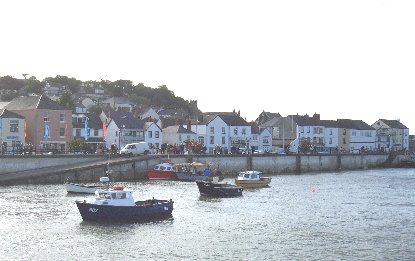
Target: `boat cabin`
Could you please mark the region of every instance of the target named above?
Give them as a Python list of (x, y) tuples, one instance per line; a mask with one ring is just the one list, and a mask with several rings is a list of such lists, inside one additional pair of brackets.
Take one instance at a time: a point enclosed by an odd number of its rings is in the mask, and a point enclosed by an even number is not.
[(156, 165), (155, 164), (154, 170), (159, 171), (166, 171), (177, 172), (177, 168), (174, 164), (168, 163), (161, 163)]
[(260, 176), (262, 173), (263, 172), (255, 171), (243, 171), (245, 172), (240, 172), (238, 176), (238, 180), (260, 180)]
[(135, 202), (132, 193), (133, 195), (134, 190), (124, 189), (123, 187), (119, 186), (113, 186), (113, 187), (107, 190), (97, 190), (95, 193), (95, 198), (93, 202), (93, 204), (104, 205), (125, 206), (131, 206), (135, 205)]

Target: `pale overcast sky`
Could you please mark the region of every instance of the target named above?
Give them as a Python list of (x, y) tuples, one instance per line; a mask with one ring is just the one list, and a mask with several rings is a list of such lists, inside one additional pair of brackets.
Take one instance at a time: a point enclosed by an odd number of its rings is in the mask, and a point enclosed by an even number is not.
[(398, 119), (415, 133), (415, 125), (412, 92), (415, 82), (415, 1), (400, 0), (382, 1), (349, 0), (341, 1), (330, 0), (324, 1), (303, 0), (271, 1), (217, 0), (203, 1), (156, 1), (94, 1), (90, 0), (52, 1), (15, 0), (1, 2), (0, 76), (10, 75), (19, 78), (26, 73), (41, 80), (49, 76), (63, 75), (85, 81), (104, 78), (111, 81), (122, 79), (152, 87), (165, 85), (178, 96), (188, 100), (197, 100), (201, 111), (225, 111), (240, 110), (242, 117), (253, 121), (262, 111), (277, 112), (283, 115), (320, 113), (322, 119), (333, 120), (340, 118), (360, 119), (371, 125), (379, 118)]

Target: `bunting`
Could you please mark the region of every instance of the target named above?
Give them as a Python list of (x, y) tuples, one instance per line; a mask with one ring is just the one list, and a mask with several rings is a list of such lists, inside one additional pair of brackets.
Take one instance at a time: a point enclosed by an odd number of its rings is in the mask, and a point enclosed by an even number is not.
[(85, 135), (85, 141), (89, 140), (88, 139), (88, 117), (85, 117), (85, 126), (84, 127), (85, 131), (84, 129)]

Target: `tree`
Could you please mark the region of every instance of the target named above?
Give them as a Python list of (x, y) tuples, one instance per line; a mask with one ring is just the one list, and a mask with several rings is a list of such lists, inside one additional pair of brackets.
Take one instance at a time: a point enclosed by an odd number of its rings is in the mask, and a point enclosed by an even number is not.
[(58, 83), (68, 87), (73, 94), (78, 92), (80, 86), (82, 82), (83, 81), (78, 80), (74, 78), (70, 78), (66, 76), (62, 76), (58, 75), (55, 77), (48, 77), (43, 80), (44, 83), (49, 82), (54, 83)]
[(62, 105), (68, 109), (73, 110), (75, 106), (74, 101), (73, 101), (71, 93), (67, 92), (64, 92), (60, 97), (58, 102)]
[(19, 91), (24, 85), (24, 80), (19, 80), (10, 76), (3, 76), (5, 77), (0, 77), (0, 89), (5, 90)]

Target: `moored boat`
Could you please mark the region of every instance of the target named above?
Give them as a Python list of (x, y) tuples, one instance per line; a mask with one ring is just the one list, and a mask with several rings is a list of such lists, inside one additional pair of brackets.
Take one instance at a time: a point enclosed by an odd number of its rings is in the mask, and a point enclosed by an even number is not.
[(176, 171), (177, 178), (178, 180), (185, 181), (186, 181), (207, 180), (211, 178), (210, 175), (205, 175), (204, 171), (198, 170), (201, 168), (205, 168), (206, 170), (206, 164), (205, 164), (194, 162), (191, 163), (188, 163), (176, 164), (177, 168), (177, 173)]
[(235, 184), (242, 187), (247, 188), (258, 188), (265, 187), (269, 186), (270, 183), (272, 178), (268, 177), (262, 177), (262, 172), (258, 171), (250, 170), (252, 171), (244, 171), (240, 172), (238, 176), (235, 180)]
[(168, 162), (162, 162), (162, 163), (155, 165), (153, 169), (148, 169), (147, 171), (147, 175), (148, 179), (163, 179), (172, 180), (177, 179), (177, 168), (174, 163)]
[(77, 200), (76, 203), (81, 216), (84, 221), (106, 221), (127, 222), (134, 221), (138, 222), (143, 221), (148, 221), (157, 219), (170, 217), (173, 210), (173, 199), (168, 200), (150, 199), (138, 201), (134, 201), (133, 194), (134, 190), (128, 189), (121, 186), (113, 186), (104, 190), (97, 190), (95, 193), (95, 198), (82, 200)]
[(103, 190), (107, 188), (107, 186), (103, 184), (105, 184), (109, 182), (109, 177), (102, 177), (101, 176), (100, 181), (102, 184), (98, 185), (89, 185), (77, 183), (69, 182), (70, 181), (65, 182), (64, 186), (68, 193), (77, 193), (94, 194), (96, 190)]
[(241, 196), (243, 191), (243, 187), (233, 185), (233, 184), (214, 182), (216, 181), (196, 181), (200, 194), (209, 196), (214, 197), (232, 197)]

